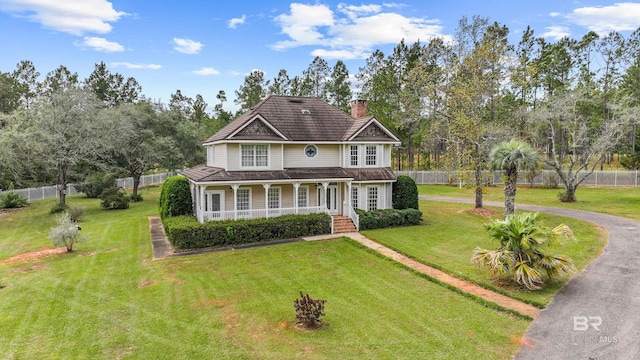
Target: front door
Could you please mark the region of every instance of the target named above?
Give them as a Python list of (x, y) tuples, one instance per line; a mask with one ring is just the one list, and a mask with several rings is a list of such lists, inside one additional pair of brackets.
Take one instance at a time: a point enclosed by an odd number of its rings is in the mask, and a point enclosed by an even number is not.
[(212, 212), (212, 219), (218, 219), (222, 216), (221, 212), (224, 211), (224, 191), (221, 190), (217, 191), (205, 191), (205, 212)]
[(339, 201), (339, 194), (338, 190), (337, 185), (329, 185), (331, 186), (327, 187), (326, 194), (326, 204), (327, 208), (331, 214), (338, 214), (339, 211), (338, 206), (340, 202)]

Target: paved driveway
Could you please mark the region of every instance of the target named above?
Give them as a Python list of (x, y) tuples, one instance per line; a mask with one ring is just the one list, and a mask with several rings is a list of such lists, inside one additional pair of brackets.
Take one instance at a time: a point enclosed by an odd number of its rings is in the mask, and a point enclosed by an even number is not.
[[(609, 232), (609, 241), (604, 254), (590, 264), (561, 290), (547, 307), (541, 311), (528, 330), (524, 340), (529, 344), (521, 346), (520, 353), (514, 358), (518, 360), (539, 359), (635, 359), (640, 360), (640, 222), (613, 216), (589, 212), (528, 205), (516, 205), (517, 209), (543, 212), (580, 219), (599, 225)], [(421, 196), (420, 199), (459, 202), (472, 202), (465, 199), (457, 199)], [(503, 206), (503, 203), (485, 202), (488, 206)]]

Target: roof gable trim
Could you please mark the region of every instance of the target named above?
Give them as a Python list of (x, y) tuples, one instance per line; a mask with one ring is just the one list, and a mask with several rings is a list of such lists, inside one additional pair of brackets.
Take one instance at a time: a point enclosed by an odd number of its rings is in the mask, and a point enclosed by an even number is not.
[(376, 119), (372, 117), (372, 118), (350, 137), (349, 136), (348, 141), (352, 141), (353, 140), (357, 137), (366, 129), (370, 126), (373, 125), (377, 126), (377, 127), (385, 133), (388, 137), (397, 142), (401, 141), (390, 131)]
[(284, 140), (288, 140), (288, 138), (284, 135), (261, 116), (257, 115), (251, 119), (231, 133), (226, 139), (233, 139), (237, 134), (241, 132), (256, 121), (259, 121), (266, 126), (276, 135)]

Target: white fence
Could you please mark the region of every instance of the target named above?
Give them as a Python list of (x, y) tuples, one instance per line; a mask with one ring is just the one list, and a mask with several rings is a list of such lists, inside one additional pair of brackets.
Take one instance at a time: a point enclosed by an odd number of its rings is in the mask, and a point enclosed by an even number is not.
[[(40, 200), (58, 197), (58, 187), (54, 185), (55, 186), (46, 186), (35, 188), (15, 189), (13, 191), (28, 199), (29, 201)], [(175, 175), (174, 171), (173, 172), (164, 173), (148, 175), (143, 175), (140, 180), (140, 186), (147, 186), (161, 184), (168, 177)], [(117, 186), (124, 188), (133, 188), (133, 178), (125, 178), (117, 179)], [(74, 184), (68, 184), (66, 191), (66, 195), (74, 195), (79, 194)], [(6, 192), (0, 192), (1, 193), (7, 193)]]
[[(603, 171), (595, 171), (582, 182), (581, 186), (616, 186), (637, 187), (639, 184), (639, 174), (638, 170), (605, 170)], [(466, 184), (471, 179), (473, 174), (469, 172), (425, 171), (395, 171), (396, 175), (407, 175), (413, 178), (417, 184), (439, 184), (462, 185)], [(531, 181), (524, 171), (519, 173), (518, 184), (529, 184), (549, 186), (557, 185), (562, 186), (556, 173), (551, 170), (544, 170), (537, 173)], [(502, 184), (501, 171), (485, 171), (484, 176), (487, 183), (494, 184)]]

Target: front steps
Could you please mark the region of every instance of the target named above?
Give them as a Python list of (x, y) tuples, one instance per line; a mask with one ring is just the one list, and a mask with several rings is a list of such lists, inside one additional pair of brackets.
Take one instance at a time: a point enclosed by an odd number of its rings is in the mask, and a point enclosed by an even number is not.
[(342, 233), (349, 233), (358, 232), (353, 222), (349, 217), (337, 215), (332, 215), (333, 227), (333, 234)]

